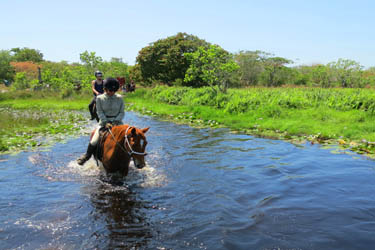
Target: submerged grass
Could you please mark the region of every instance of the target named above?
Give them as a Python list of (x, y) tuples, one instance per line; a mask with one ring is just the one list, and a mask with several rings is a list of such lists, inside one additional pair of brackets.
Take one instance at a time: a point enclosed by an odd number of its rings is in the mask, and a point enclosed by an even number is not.
[(2, 118), (0, 121), (0, 152), (7, 153), (13, 153), (22, 150), (28, 150), (38, 146), (47, 146), (56, 141), (61, 141), (65, 139), (67, 135), (79, 135), (82, 130), (87, 125), (87, 120), (84, 115), (77, 112), (67, 112), (63, 110), (56, 110), (28, 109), (0, 108)]
[(63, 99), (58, 96), (52, 95), (35, 96), (32, 92), (12, 92), (12, 95), (8, 93), (0, 95), (0, 111), (1, 115), (0, 124), (0, 153), (13, 153), (22, 150), (28, 150), (40, 146), (47, 146), (56, 141), (61, 141), (68, 135), (79, 135), (81, 130), (87, 125), (87, 119), (82, 112), (72, 111), (87, 109), (87, 105), (90, 99), (90, 96), (84, 96), (66, 99)]

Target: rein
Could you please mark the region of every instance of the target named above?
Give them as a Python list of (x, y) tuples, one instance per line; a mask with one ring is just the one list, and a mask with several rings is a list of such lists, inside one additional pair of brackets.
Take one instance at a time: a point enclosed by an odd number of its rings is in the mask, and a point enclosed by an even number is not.
[(124, 148), (115, 138), (110, 128), (109, 130), (108, 130), (111, 135), (113, 139), (120, 148), (126, 153), (128, 153), (129, 156), (132, 156), (132, 154), (141, 155), (146, 155), (146, 153), (144, 153), (138, 152), (133, 150), (129, 142), (127, 137), (127, 133), (129, 129), (130, 127), (131, 129), (130, 125), (126, 130), (124, 138), (125, 138), (125, 144), (127, 144), (130, 150), (130, 153), (128, 150), (124, 149)]

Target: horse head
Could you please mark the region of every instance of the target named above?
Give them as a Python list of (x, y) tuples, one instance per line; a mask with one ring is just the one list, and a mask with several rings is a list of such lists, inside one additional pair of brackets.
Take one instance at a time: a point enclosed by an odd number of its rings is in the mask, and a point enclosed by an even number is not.
[(141, 129), (134, 127), (128, 127), (126, 130), (125, 134), (125, 138), (124, 145), (126, 149), (129, 154), (133, 159), (135, 167), (139, 169), (141, 169), (146, 166), (145, 161), (145, 156), (147, 155), (146, 150), (147, 141), (145, 135), (145, 134), (149, 129), (149, 127)]

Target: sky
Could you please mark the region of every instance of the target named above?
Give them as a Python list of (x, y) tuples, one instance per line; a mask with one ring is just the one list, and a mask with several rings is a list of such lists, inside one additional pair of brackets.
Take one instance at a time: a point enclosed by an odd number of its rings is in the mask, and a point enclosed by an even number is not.
[(66, 0), (62, 1), (44, 0), (0, 0), (1, 17), (0, 50), (7, 50), (17, 47), (26, 47), (36, 49), (43, 53), (45, 60), (56, 61), (80, 62), (79, 54), (85, 51), (94, 52), (108, 62), (114, 56), (131, 65), (135, 64), (137, 54), (143, 48), (156, 41), (181, 32), (197, 36), (232, 53), (260, 50), (295, 61), (295, 65), (309, 65), (319, 63), (325, 64), (336, 61), (340, 58), (354, 60), (367, 68), (375, 65), (375, 1), (365, 0), (284, 0), (226, 0), (173, 0), (108, 0), (104, 1), (90, 0)]

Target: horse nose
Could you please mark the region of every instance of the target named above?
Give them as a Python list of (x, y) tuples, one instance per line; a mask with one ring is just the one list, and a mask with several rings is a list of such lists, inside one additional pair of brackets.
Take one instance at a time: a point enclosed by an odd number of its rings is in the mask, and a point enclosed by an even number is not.
[(144, 167), (145, 167), (146, 163), (145, 165), (145, 162), (139, 161), (134, 161), (134, 164), (136, 168), (141, 169)]
[(138, 164), (135, 166), (139, 169), (141, 169), (145, 167), (145, 164)]

